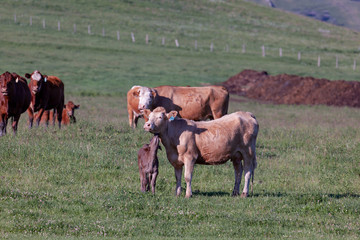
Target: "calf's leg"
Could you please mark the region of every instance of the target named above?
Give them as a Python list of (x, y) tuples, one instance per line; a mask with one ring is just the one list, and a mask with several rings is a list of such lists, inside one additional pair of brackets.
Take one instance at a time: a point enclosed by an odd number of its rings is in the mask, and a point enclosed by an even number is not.
[(181, 180), (182, 170), (182, 166), (180, 167), (176, 167), (175, 170), (176, 184), (176, 188), (175, 190), (176, 196), (180, 196), (181, 192)]
[(156, 172), (152, 174), (151, 179), (151, 189), (153, 194), (155, 194), (156, 179), (158, 174), (157, 172)]

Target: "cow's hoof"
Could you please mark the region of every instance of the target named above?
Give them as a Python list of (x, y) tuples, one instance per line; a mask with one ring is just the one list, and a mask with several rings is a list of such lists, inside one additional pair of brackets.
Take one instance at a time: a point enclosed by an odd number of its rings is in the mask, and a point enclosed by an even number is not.
[(232, 196), (235, 197), (239, 195), (239, 192), (237, 191), (233, 191)]
[(244, 193), (244, 191), (241, 195), (241, 198), (244, 198), (248, 197), (248, 193)]
[(184, 197), (188, 199), (192, 197), (192, 195), (186, 195), (186, 196)]

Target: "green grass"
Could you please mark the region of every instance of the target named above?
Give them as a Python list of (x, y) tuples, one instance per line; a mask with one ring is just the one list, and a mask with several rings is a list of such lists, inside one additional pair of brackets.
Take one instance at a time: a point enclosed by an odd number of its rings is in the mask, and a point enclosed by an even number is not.
[[(221, 82), (246, 68), (265, 70), (272, 74), (285, 73), (334, 79), (357, 80), (358, 72), (351, 69), (352, 60), (358, 57), (359, 36), (352, 31), (324, 24), (241, 1), (218, 2), (210, 1), (108, 1), (104, 2), (92, 1), (3, 1), (0, 11), (0, 28), (2, 33), (0, 39), (0, 71), (13, 71), (23, 74), (38, 69), (44, 73), (58, 76), (65, 82), (65, 98), (81, 105), (76, 114), (78, 123), (59, 130), (55, 127), (27, 129), (27, 114), (22, 115), (17, 136), (10, 134), (0, 139), (0, 238), (13, 239), (34, 238), (69, 239), (110, 237), (117, 238), (157, 239), (162, 238), (242, 238), (359, 239), (360, 179), (359, 155), (360, 149), (359, 109), (318, 106), (292, 106), (264, 104), (231, 95), (230, 112), (241, 110), (253, 112), (261, 125), (257, 145), (258, 167), (255, 172), (254, 196), (244, 199), (230, 197), (235, 179), (231, 162), (220, 166), (196, 166), (193, 181), (193, 198), (184, 200), (184, 191), (180, 198), (174, 197), (175, 183), (174, 170), (167, 160), (164, 151), (159, 151), (160, 171), (155, 195), (141, 193), (137, 162), (137, 150), (151, 139), (151, 135), (142, 130), (142, 119), (139, 127), (133, 131), (128, 127), (125, 94), (133, 84), (155, 86), (163, 84), (184, 85), (198, 85)], [(260, 48), (264, 43), (268, 49), (267, 56), (262, 59)], [(319, 69), (316, 64), (318, 54), (322, 55), (322, 65)], [(277, 53), (280, 42), (285, 56), (280, 58)], [(340, 69), (334, 67), (336, 54), (340, 59)], [(88, 36), (86, 28), (90, 23), (94, 35)], [(318, 28), (330, 29), (330, 34), (319, 33)], [(298, 50), (303, 53), (301, 62), (296, 61)], [(136, 42), (131, 43), (130, 32), (135, 32)], [(57, 20), (62, 21), (62, 31), (57, 31)], [(72, 33), (73, 23), (77, 23), (78, 33)], [(116, 40), (116, 30), (121, 31), (121, 41)], [(145, 34), (151, 36), (149, 45), (145, 44)], [(166, 46), (161, 45), (161, 36), (166, 37)], [(42, 29), (42, 18), (46, 19), (46, 30)], [(241, 52), (243, 42), (247, 47), (246, 54)], [(106, 37), (101, 36), (102, 27), (106, 27)], [(175, 48), (174, 39), (179, 39), (180, 47)], [(215, 47), (214, 52), (208, 50), (212, 41)], [(198, 50), (193, 48), (194, 40), (198, 40)], [(33, 25), (29, 26), (29, 16), (33, 16)], [(224, 50), (225, 44), (229, 45), (229, 53)], [(12, 18), (17, 12), (17, 24)]]

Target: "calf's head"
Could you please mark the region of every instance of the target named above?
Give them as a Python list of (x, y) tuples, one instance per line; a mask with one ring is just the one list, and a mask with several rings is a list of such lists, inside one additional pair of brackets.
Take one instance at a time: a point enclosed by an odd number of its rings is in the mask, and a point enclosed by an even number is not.
[(66, 110), (67, 115), (69, 116), (70, 120), (72, 123), (76, 123), (76, 119), (74, 115), (75, 109), (77, 109), (81, 106), (79, 105), (75, 105), (72, 101), (68, 101), (68, 102), (64, 107)]
[(47, 76), (46, 75), (42, 75), (38, 70), (36, 70), (31, 74), (27, 73), (26, 72), (25, 77), (30, 79), (30, 91), (32, 91), (32, 93), (37, 94), (41, 89), (43, 85), (47, 80)]
[(149, 119), (144, 125), (144, 130), (155, 134), (161, 133), (163, 131), (167, 128), (169, 121), (171, 121), (178, 115), (177, 111), (172, 111), (166, 114), (166, 110), (162, 107), (158, 107), (151, 112), (150, 110), (146, 109), (144, 111), (144, 115)]
[(151, 109), (152, 106), (156, 95), (156, 90), (146, 87), (139, 87), (137, 91), (134, 91), (133, 95), (139, 99), (138, 110), (142, 111), (145, 109)]
[(0, 90), (3, 96), (7, 96), (11, 95), (14, 90), (15, 86), (15, 85), (19, 80), (19, 78), (14, 76), (14, 75), (8, 72), (6, 72), (1, 75), (0, 76)]

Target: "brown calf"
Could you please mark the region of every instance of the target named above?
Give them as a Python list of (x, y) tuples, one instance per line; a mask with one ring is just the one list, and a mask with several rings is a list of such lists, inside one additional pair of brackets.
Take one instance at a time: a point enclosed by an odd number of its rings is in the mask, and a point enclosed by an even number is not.
[[(68, 103), (64, 105), (64, 108), (62, 112), (62, 119), (61, 124), (64, 125), (68, 125), (71, 123), (76, 123), (76, 118), (74, 114), (75, 113), (75, 109), (77, 109), (81, 106), (79, 105), (75, 105), (72, 101), (68, 101)], [(53, 122), (53, 125), (55, 125), (55, 120), (54, 116), (55, 114), (53, 110), (49, 111), (45, 111), (41, 119), (41, 123), (46, 123), (48, 126), (48, 122), (51, 121)]]
[(45, 111), (53, 109), (56, 111), (58, 120), (59, 128), (61, 127), (62, 115), (63, 108), (64, 104), (64, 84), (57, 76), (52, 76), (42, 75), (39, 71), (35, 70), (32, 74), (26, 73), (25, 76), (30, 79), (29, 87), (31, 92), (31, 103), (28, 109), (29, 119), (29, 127), (31, 128), (33, 124), (34, 116), (34, 112), (40, 111), (35, 118), (38, 127), (42, 116)]
[(18, 123), (21, 113), (26, 111), (30, 104), (31, 96), (30, 91), (27, 85), (27, 81), (22, 77), (15, 73), (4, 72), (0, 77), (0, 136), (5, 135), (6, 133), (6, 129), (9, 118), (13, 117), (12, 127), (15, 134), (17, 130)]
[(151, 189), (153, 194), (155, 194), (155, 190), (156, 180), (158, 173), (158, 164), (159, 166), (157, 155), (157, 150), (162, 148), (159, 145), (159, 137), (158, 135), (154, 135), (150, 142), (150, 144), (145, 144), (138, 152), (138, 162), (140, 177), (141, 186), (141, 190), (142, 192), (149, 191), (150, 189), (150, 183), (151, 185)]

